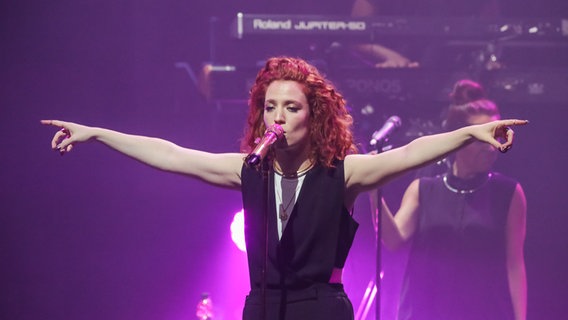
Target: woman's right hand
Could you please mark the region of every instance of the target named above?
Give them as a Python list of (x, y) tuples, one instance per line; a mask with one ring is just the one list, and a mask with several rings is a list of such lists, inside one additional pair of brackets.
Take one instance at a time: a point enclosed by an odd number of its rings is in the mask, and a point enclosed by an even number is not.
[(52, 139), (51, 144), (52, 149), (59, 151), (61, 155), (71, 151), (75, 143), (79, 142), (83, 142), (93, 138), (94, 134), (94, 128), (70, 122), (61, 121), (57, 120), (41, 120), (41, 124), (50, 125), (60, 128), (54, 135)]
[(382, 52), (383, 57), (384, 61), (375, 64), (375, 68), (416, 68), (420, 67), (419, 63), (415, 61), (412, 61), (398, 53), (392, 50), (385, 48)]

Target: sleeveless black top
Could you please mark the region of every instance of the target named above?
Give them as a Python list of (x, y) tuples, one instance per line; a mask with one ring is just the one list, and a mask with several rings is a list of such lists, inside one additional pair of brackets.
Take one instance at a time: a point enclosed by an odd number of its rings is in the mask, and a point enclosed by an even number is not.
[[(399, 311), (399, 320), (420, 319), (500, 320), (513, 319), (513, 313), (506, 268), (506, 223), (510, 204), (517, 182), (498, 173), (493, 173), (490, 178), (485, 173), (472, 180), (465, 180), (449, 175), (445, 184), (442, 176), (420, 179), (419, 194), (419, 221), (410, 250), (407, 267), (403, 281)], [(469, 193), (460, 193), (450, 190), (450, 188), (473, 191)]]
[[(280, 240), (278, 240), (273, 172), (268, 175), (268, 237), (267, 288), (296, 289), (305, 288), (315, 283), (328, 283), (334, 267), (343, 268), (358, 226), (343, 203), (345, 187), (343, 161), (338, 161), (335, 168), (327, 168), (317, 165), (307, 173), (289, 220)], [(244, 166), (241, 173), (243, 202), (245, 219), (245, 232), (251, 289), (257, 289), (261, 287), (262, 275), (261, 271), (264, 259), (264, 242), (263, 179), (260, 171)]]

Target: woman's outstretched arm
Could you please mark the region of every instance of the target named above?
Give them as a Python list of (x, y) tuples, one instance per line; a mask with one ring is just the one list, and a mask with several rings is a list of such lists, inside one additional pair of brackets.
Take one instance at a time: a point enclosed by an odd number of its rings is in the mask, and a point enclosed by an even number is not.
[(54, 126), (60, 128), (54, 135), (50, 146), (62, 154), (70, 152), (76, 144), (88, 141), (98, 141), (121, 153), (148, 165), (158, 169), (185, 175), (199, 179), (211, 184), (227, 188), (240, 189), (240, 172), (243, 161), (244, 155), (239, 153), (230, 153), (218, 154), (185, 148), (163, 139), (138, 135), (127, 134), (112, 130), (102, 128), (86, 126), (70, 122), (55, 120), (41, 120), (42, 124)]
[(478, 125), (472, 125), (449, 132), (421, 137), (404, 146), (374, 155), (349, 155), (345, 161), (345, 175), (348, 192), (357, 194), (361, 192), (368, 191), (385, 183), (393, 178), (410, 170), (440, 159), (470, 142), (476, 140), (488, 143), (505, 153), (513, 145), (513, 131), (510, 126), (528, 124), (527, 120), (509, 120), (500, 120)]

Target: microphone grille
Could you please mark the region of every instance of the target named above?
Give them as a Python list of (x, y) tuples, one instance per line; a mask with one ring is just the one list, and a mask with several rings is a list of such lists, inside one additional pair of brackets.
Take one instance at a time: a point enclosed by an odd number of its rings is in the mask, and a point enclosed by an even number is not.
[(400, 127), (402, 125), (402, 121), (401, 121), (400, 117), (399, 117), (395, 115), (392, 116), (387, 120), (391, 122), (396, 126), (394, 127)]
[(282, 127), (278, 124), (271, 124), (266, 130), (266, 132), (272, 132), (278, 136), (279, 138), (283, 133), (284, 131)]

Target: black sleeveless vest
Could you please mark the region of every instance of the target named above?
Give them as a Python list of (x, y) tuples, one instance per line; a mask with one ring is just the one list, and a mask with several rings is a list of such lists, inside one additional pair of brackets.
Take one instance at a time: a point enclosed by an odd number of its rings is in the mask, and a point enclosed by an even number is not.
[(451, 191), (445, 185), (442, 176), (420, 179), (419, 194), (419, 220), (412, 244), (402, 287), (398, 320), (417, 319), (503, 320), (514, 319), (506, 269), (506, 222), (511, 201), (517, 182), (498, 173), (493, 173), (490, 179), (483, 184), (483, 176), (478, 177), (477, 182), (473, 184), (450, 175), (448, 179), (451, 186), (466, 189), (472, 187), (475, 191), (468, 194), (462, 194)]
[[(354, 238), (358, 225), (344, 205), (345, 184), (343, 162), (338, 160), (335, 168), (329, 169), (318, 165), (311, 169), (306, 175), (294, 208), (280, 240), (278, 240), (273, 173), (268, 174), (268, 218), (268, 256), (266, 277), (267, 288), (301, 289), (316, 283), (328, 283), (334, 267), (343, 268)], [(263, 198), (266, 192), (261, 172), (243, 165), (241, 174), (243, 203), (245, 219), (245, 232), (251, 289), (260, 289), (262, 278), (262, 267), (264, 259), (264, 221)]]

